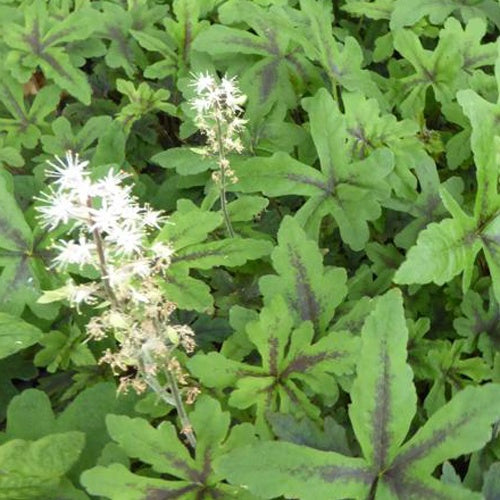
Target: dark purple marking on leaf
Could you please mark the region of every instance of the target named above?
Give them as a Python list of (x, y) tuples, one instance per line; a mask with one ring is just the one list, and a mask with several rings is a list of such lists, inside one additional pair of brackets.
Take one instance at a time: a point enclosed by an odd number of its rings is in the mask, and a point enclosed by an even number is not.
[[(187, 462), (183, 460), (178, 458), (178, 456), (173, 453), (169, 452), (163, 452), (163, 455), (167, 461), (171, 463), (173, 467), (184, 472), (185, 476), (178, 476), (184, 479), (188, 478), (195, 483), (199, 483), (202, 475), (198, 470), (192, 468)], [(175, 472), (173, 475), (177, 475)]]
[(449, 496), (435, 491), (432, 487), (413, 477), (408, 477), (400, 470), (389, 470), (384, 475), (384, 481), (390, 488), (398, 498), (421, 498), (427, 500), (450, 500)]
[(317, 299), (310, 283), (306, 268), (300, 257), (291, 245), (287, 245), (288, 254), (293, 268), (296, 272), (295, 289), (295, 295), (293, 301), (293, 306), (300, 312), (300, 316), (303, 321), (311, 320), (316, 328), (317, 326), (321, 312), (321, 305)]
[(42, 50), (56, 43), (59, 39), (71, 34), (74, 30), (71, 26), (65, 30), (56, 33), (51, 36), (44, 39), (41, 45)]
[(465, 425), (477, 412), (477, 411), (465, 415), (455, 423), (439, 429), (434, 432), (431, 437), (424, 441), (411, 447), (403, 453), (399, 454), (394, 461), (391, 467), (391, 470), (399, 470), (404, 471), (414, 463), (432, 451), (433, 448), (439, 445), (446, 440), (448, 436), (459, 430), (461, 426)]
[(202, 251), (193, 252), (182, 255), (173, 256), (171, 260), (172, 263), (181, 262), (192, 261), (201, 258), (215, 256), (219, 256), (223, 257), (227, 255), (227, 251), (217, 250), (200, 250)]
[(74, 83), (76, 83), (72, 76), (68, 73), (60, 63), (51, 55), (47, 53), (42, 53), (38, 56), (57, 72), (56, 73), (63, 75), (65, 78)]
[[(191, 18), (189, 12), (185, 12), (184, 34), (184, 38), (182, 46), (182, 60), (187, 63), (191, 44), (192, 42), (192, 31)], [(187, 6), (189, 4), (182, 4)]]
[(228, 36), (224, 38), (223, 43), (228, 45), (228, 52), (235, 52), (234, 47), (241, 45), (248, 47), (254, 48), (258, 51), (264, 51), (268, 52), (272, 54), (269, 47), (265, 44), (257, 41), (250, 41), (246, 37), (242, 43), (242, 38), (235, 36)]
[(463, 59), (463, 64), (462, 69), (465, 71), (469, 71), (477, 68), (484, 65), (488, 65), (492, 64), (489, 61), (491, 57), (487, 52), (483, 54), (474, 56), (475, 57), (465, 55)]
[(184, 497), (184, 495), (197, 489), (199, 486), (195, 484), (189, 485), (179, 489), (174, 490), (170, 490), (154, 488), (149, 488), (146, 492), (145, 500), (157, 500), (180, 499)]
[(365, 484), (371, 484), (374, 478), (374, 473), (368, 469), (344, 466), (326, 465), (324, 466), (309, 467), (305, 466), (300, 468), (290, 470), (290, 475), (297, 475), (308, 478), (316, 476), (319, 476), (323, 481), (332, 483), (339, 480), (346, 480), (344, 481), (356, 480)]
[(21, 231), (16, 228), (11, 226), (7, 220), (8, 214), (3, 214), (7, 217), (0, 216), (0, 233), (3, 237), (7, 238), (15, 243), (16, 247), (22, 252), (14, 255), (17, 256), (24, 255), (24, 253), (27, 249), (29, 243), (24, 237)]
[(390, 369), (391, 363), (385, 339), (382, 342), (380, 357), (380, 363), (382, 367), (382, 372), (377, 382), (376, 389), (376, 402), (371, 425), (372, 429), (372, 438), (374, 457), (374, 465), (378, 473), (386, 468), (387, 455), (390, 439), (387, 426), (391, 419), (390, 390), (390, 384), (391, 380)]
[(39, 19), (34, 19), (32, 31), (24, 36), (24, 41), (28, 43), (33, 51), (34, 54), (39, 55), (43, 52), (43, 46), (41, 42)]
[(315, 179), (308, 177), (305, 175), (301, 175), (297, 174), (287, 173), (286, 176), (287, 179), (293, 181), (304, 184), (309, 185), (316, 187), (320, 189), (329, 195), (333, 195), (333, 189), (325, 182), (319, 181)]
[(311, 368), (320, 363), (326, 360), (331, 360), (338, 359), (344, 357), (346, 353), (339, 351), (335, 352), (323, 352), (312, 355), (301, 355), (296, 357), (287, 367), (281, 374), (281, 378), (286, 378), (295, 372), (305, 373)]
[(278, 375), (278, 353), (279, 339), (271, 335), (268, 342), (269, 344), (269, 358), (270, 374), (275, 377), (279, 376)]
[(29, 126), (30, 122), (29, 118), (24, 111), (19, 105), (17, 101), (14, 96), (10, 90), (6, 85), (2, 85), (2, 89), (1, 91), (4, 97), (8, 100), (10, 104), (15, 110), (18, 116), (17, 116), (20, 122), (21, 127), (20, 128), (23, 132)]
[(267, 101), (274, 88), (276, 87), (278, 78), (278, 68), (280, 64), (280, 60), (277, 58), (273, 58), (260, 70), (261, 76), (261, 83), (259, 91), (259, 103), (261, 105)]
[(116, 42), (121, 53), (126, 60), (130, 63), (133, 59), (133, 55), (130, 48), (124, 35), (117, 26), (107, 25), (107, 34), (111, 40)]

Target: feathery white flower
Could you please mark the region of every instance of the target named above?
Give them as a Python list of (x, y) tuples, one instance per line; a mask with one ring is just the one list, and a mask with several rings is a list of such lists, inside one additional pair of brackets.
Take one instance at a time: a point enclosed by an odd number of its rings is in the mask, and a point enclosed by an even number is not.
[(55, 267), (63, 268), (71, 264), (75, 264), (79, 266), (83, 266), (89, 264), (95, 264), (95, 244), (87, 240), (85, 236), (81, 235), (78, 242), (70, 241), (59, 241), (52, 247), (59, 252), (58, 253), (54, 260)]

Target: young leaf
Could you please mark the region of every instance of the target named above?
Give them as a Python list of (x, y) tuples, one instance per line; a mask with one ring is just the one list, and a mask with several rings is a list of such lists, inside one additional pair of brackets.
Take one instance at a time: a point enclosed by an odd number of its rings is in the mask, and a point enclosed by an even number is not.
[(156, 52), (161, 55), (161, 59), (148, 66), (144, 72), (144, 76), (151, 79), (155, 78), (160, 79), (179, 72), (185, 71), (189, 65), (191, 54), (191, 49), (193, 42), (198, 35), (209, 26), (209, 21), (199, 21), (204, 13), (204, 4), (198, 0), (174, 0), (172, 4), (173, 17), (163, 16), (164, 31), (153, 28), (137, 30), (131, 30), (131, 33), (141, 46), (147, 50)]
[(315, 242), (308, 238), (296, 220), (286, 215), (281, 224), (278, 234), (278, 244), (271, 255), (274, 267), (278, 274), (265, 276), (259, 280), (259, 286), (266, 304), (277, 294), (285, 297), (291, 314), (298, 322), (310, 320), (317, 331), (324, 332), (332, 319), (335, 309), (341, 302), (347, 292), (346, 284), (347, 276), (344, 269), (323, 266), (323, 258)]
[(361, 69), (364, 63), (363, 51), (355, 38), (348, 36), (343, 39), (343, 44), (338, 41), (334, 35), (332, 26), (333, 20), (330, 3), (316, 0), (300, 0), (300, 7), (306, 21), (297, 30), (296, 23), (291, 23), (293, 27), (290, 33), (293, 38), (298, 40), (304, 49), (306, 54), (311, 60), (319, 62), (329, 78), (332, 94), (337, 84), (351, 92), (359, 92), (369, 97), (375, 97), (383, 104), (384, 99), (379, 89), (373, 80), (369, 71)]
[(432, 88), (436, 99), (443, 104), (449, 103), (455, 96), (458, 75), (463, 65), (463, 58), (459, 51), (459, 36), (444, 36), (442, 31), (438, 46), (432, 51), (424, 49), (417, 34), (409, 30), (399, 30), (394, 32), (394, 48), (413, 66), (415, 73), (400, 80), (404, 99), (399, 104), (404, 117), (410, 118), (419, 116), (424, 110), (426, 93), (428, 88)]
[(428, 283), (433, 282), (441, 286), (465, 270), (471, 268), (480, 248), (480, 243), (474, 238), (470, 236), (474, 231), (476, 224), (473, 218), (468, 218), (466, 224), (454, 219), (446, 219), (439, 223), (432, 223), (419, 234), (416, 245), (409, 250), (405, 261), (398, 270), (394, 278), (395, 283), (403, 284), (416, 283)]
[(405, 444), (401, 446), (415, 412), (416, 393), (412, 383), (412, 372), (406, 361), (407, 352), (405, 346), (408, 336), (404, 318), (401, 292), (392, 289), (378, 300), (362, 331), (362, 346), (357, 378), (352, 388), (349, 415), (365, 458), (346, 457), (338, 453), (321, 451), (295, 444), (280, 442), (263, 442), (236, 450), (219, 461), (219, 470), (234, 484), (245, 484), (253, 492), (264, 498), (274, 498), (280, 495), (304, 499), (327, 498), (337, 499), (352, 498), (363, 500), (367, 498), (413, 500), (432, 498), (447, 500), (479, 500), (482, 496), (460, 486), (439, 482), (430, 475), (440, 463), (481, 448), (491, 437), (491, 426), (500, 418), (500, 385), (496, 384), (468, 388), (461, 392), (431, 417), (427, 423)]
[(253, 427), (248, 424), (241, 424), (234, 427), (229, 432), (230, 414), (222, 411), (219, 402), (205, 396), (200, 398), (190, 416), (194, 431), (197, 437), (197, 445), (194, 459), (179, 440), (176, 429), (170, 422), (163, 422), (158, 428), (154, 428), (144, 419), (132, 419), (126, 416), (108, 415), (107, 422), (109, 433), (130, 456), (149, 464), (156, 473), (163, 473), (175, 478), (170, 480), (148, 478), (128, 472), (126, 468), (117, 464), (106, 467), (98, 466), (85, 472), (82, 476), (82, 483), (91, 494), (106, 496), (114, 500), (129, 499), (142, 499), (154, 492), (160, 497), (195, 499), (205, 495), (224, 498), (243, 498), (247, 500), (254, 498), (243, 490), (223, 483), (224, 476), (214, 472), (213, 463), (218, 457), (226, 454), (234, 448), (254, 442)]

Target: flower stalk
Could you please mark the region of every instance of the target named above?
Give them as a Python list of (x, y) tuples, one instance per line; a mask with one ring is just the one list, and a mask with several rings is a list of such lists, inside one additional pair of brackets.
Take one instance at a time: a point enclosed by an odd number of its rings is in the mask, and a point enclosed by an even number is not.
[[(70, 278), (62, 289), (48, 292), (41, 298), (45, 302), (66, 298), (78, 309), (83, 304), (94, 306), (96, 313), (87, 324), (87, 337), (99, 340), (109, 336), (118, 341), (118, 351), (106, 350), (99, 363), (108, 363), (115, 374), (134, 371), (136, 376), (121, 376), (119, 390), (124, 391), (131, 387), (140, 393), (149, 386), (164, 402), (175, 405), (185, 436), (192, 447), (196, 442), (182, 398), (182, 392), (187, 390), (188, 400), (192, 400), (197, 390), (188, 388), (186, 378), (175, 356), (175, 351), (180, 348), (189, 353), (195, 349), (194, 332), (186, 325), (173, 324), (170, 318), (177, 306), (164, 297), (160, 285), (170, 264), (172, 248), (163, 241), (149, 242), (151, 230), (158, 229), (165, 216), (147, 206), (141, 207), (131, 192), (131, 187), (122, 184), (127, 174), (110, 172), (100, 180), (92, 181), (87, 166), (89, 162), (80, 161), (77, 155), (68, 152), (65, 161), (58, 158), (56, 164), (51, 163), (47, 175), (54, 179), (50, 190), (39, 199), (43, 204), (37, 208), (41, 225), (52, 229), (63, 223), (77, 237), (72, 241), (58, 241), (53, 246), (59, 253), (54, 259), (54, 266), (63, 273), (70, 266), (82, 269), (88, 265), (99, 273), (99, 280), (76, 285)], [(158, 377), (165, 377), (167, 388), (163, 387)]]
[(243, 145), (240, 136), (246, 122), (240, 117), (243, 111), (242, 106), (246, 99), (245, 95), (241, 94), (234, 78), (223, 77), (218, 84), (214, 77), (207, 73), (198, 75), (194, 80), (192, 84), (196, 91), (196, 97), (191, 100), (191, 106), (196, 112), (195, 123), (207, 138), (206, 153), (217, 157), (218, 171), (213, 173), (212, 177), (219, 189), (220, 206), (227, 232), (230, 237), (235, 236), (227, 207), (227, 186), (237, 181), (235, 174), (231, 168), (228, 156), (232, 151), (239, 153), (243, 152)]

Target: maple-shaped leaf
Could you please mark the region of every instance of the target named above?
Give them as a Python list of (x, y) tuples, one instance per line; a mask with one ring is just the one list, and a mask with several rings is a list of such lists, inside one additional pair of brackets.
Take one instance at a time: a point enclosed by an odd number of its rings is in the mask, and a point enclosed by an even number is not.
[(198, 0), (173, 0), (172, 5), (173, 16), (162, 16), (161, 22), (165, 28), (161, 30), (151, 26), (146, 29), (142, 26), (140, 30), (131, 30), (132, 36), (136, 39), (140, 46), (149, 51), (161, 54), (161, 59), (149, 65), (144, 72), (144, 76), (151, 79), (157, 79), (164, 78), (177, 72), (185, 72), (189, 68), (191, 48), (196, 37), (211, 24), (205, 20), (200, 20), (205, 11), (205, 5)]
[(331, 215), (335, 220), (339, 228), (342, 240), (355, 250), (362, 250), (369, 237), (368, 221), (376, 220), (381, 215), (381, 202), (387, 199), (390, 193), (390, 186), (386, 180), (393, 167), (393, 155), (388, 148), (378, 148), (364, 160), (352, 161), (348, 143), (349, 136), (344, 117), (328, 92), (322, 88), (314, 97), (304, 99), (304, 107), (309, 112), (311, 133), (319, 158), (320, 170), (304, 164), (281, 152), (276, 153), (270, 158), (253, 158), (235, 168), (238, 181), (232, 188), (238, 191), (249, 192), (260, 191), (269, 196), (301, 195), (309, 198), (295, 215), (311, 237), (317, 238), (320, 223), (324, 216)]
[(436, 99), (441, 103), (449, 103), (454, 99), (458, 83), (458, 76), (463, 64), (463, 58), (460, 53), (457, 33), (444, 35), (444, 29), (440, 34), (439, 42), (433, 51), (423, 48), (420, 38), (413, 30), (396, 30), (394, 34), (394, 47), (413, 68), (414, 72), (398, 80), (396, 88), (401, 95), (398, 104), (404, 117), (418, 117), (424, 110), (427, 89), (432, 88)]
[[(104, 496), (113, 500), (142, 500), (146, 498), (181, 498), (185, 500), (195, 500), (201, 498), (219, 498), (252, 500), (256, 498), (242, 488), (223, 483), (224, 476), (214, 471), (213, 464), (217, 458), (226, 454), (235, 448), (252, 443), (255, 439), (253, 427), (249, 424), (239, 424), (230, 429), (230, 414), (221, 410), (220, 403), (209, 397), (203, 396), (198, 399), (195, 409), (189, 415), (192, 426), (197, 438), (197, 443), (194, 458), (179, 439), (175, 427), (169, 422), (163, 422), (156, 429), (144, 419), (118, 415), (107, 415), (107, 426), (110, 435), (130, 457), (136, 458), (149, 465), (155, 473), (153, 477), (130, 472), (124, 465), (116, 463), (106, 466), (97, 466), (83, 473), (81, 481), (91, 495)], [(167, 475), (168, 479), (161, 478), (161, 474)]]
[[(193, 49), (215, 56), (237, 57), (236, 63), (239, 69), (243, 58), (247, 59), (247, 63), (239, 77), (242, 90), (248, 97), (246, 108), (248, 116), (255, 120), (261, 118), (270, 112), (272, 107), (279, 102), (289, 108), (295, 106), (297, 99), (292, 80), (301, 81), (308, 72), (310, 64), (296, 48), (293, 38), (287, 31), (280, 29), (283, 9), (277, 5), (266, 8), (247, 0), (230, 0), (222, 5), (219, 9), (220, 24), (215, 24), (200, 33), (193, 43)], [(246, 22), (253, 32), (230, 25)]]
[(300, 416), (305, 415), (317, 419), (320, 410), (310, 401), (309, 390), (321, 395), (331, 401), (336, 397), (336, 387), (335, 376), (349, 373), (353, 368), (359, 339), (345, 332), (331, 332), (316, 342), (313, 342), (314, 331), (311, 322), (307, 321), (294, 328), (294, 323), (284, 300), (280, 295), (276, 295), (260, 313), (259, 320), (247, 324), (246, 331), (249, 339), (255, 346), (260, 355), (261, 364), (257, 365), (231, 360), (219, 353), (199, 354), (188, 360), (188, 368), (205, 386), (219, 388), (235, 387), (229, 398), (229, 404), (242, 409), (256, 406), (256, 425), (259, 432), (268, 435), (269, 431), (265, 416), (267, 411), (289, 412)]
[(0, 131), (5, 132), (7, 139), (11, 145), (17, 148), (21, 146), (32, 149), (36, 146), (42, 133), (47, 131), (49, 126), (45, 119), (55, 111), (60, 100), (60, 90), (54, 85), (50, 85), (41, 89), (33, 99), (28, 99), (23, 96), (22, 84), (16, 81), (7, 74), (2, 72), (0, 80), (0, 100), (10, 116), (0, 116)]
[(336, 452), (322, 451), (292, 443), (266, 441), (235, 450), (218, 462), (218, 469), (235, 485), (244, 484), (255, 494), (268, 499), (282, 496), (307, 500), (320, 498), (339, 499), (352, 498), (362, 500), (369, 498), (380, 500), (392, 499), (411, 500), (433, 499), (448, 500), (480, 500), (482, 496), (457, 485), (451, 485), (440, 481), (431, 475), (437, 466), (447, 460), (479, 449), (491, 439), (491, 427), (500, 417), (500, 384), (491, 384), (480, 387), (470, 387), (459, 393), (448, 403), (434, 414), (409, 440), (405, 441), (416, 410), (416, 392), (412, 381), (413, 373), (406, 361), (408, 333), (405, 322), (402, 298), (400, 290), (391, 290), (379, 299), (363, 328), (361, 349), (356, 378), (351, 390), (350, 420), (362, 453), (362, 458), (349, 457)]
[[(32, 3), (28, 9), (24, 9), (24, 26), (13, 22), (4, 34), (3, 41), (10, 49), (5, 62), (5, 66), (19, 83), (26, 83), (31, 77), (34, 71), (39, 67), (45, 76), (61, 88), (85, 104), (89, 105), (91, 97), (91, 88), (84, 72), (77, 68), (85, 63), (85, 58), (80, 56), (76, 50), (72, 55), (65, 47), (70, 44), (88, 39), (95, 30), (98, 23), (98, 12), (88, 6), (77, 8), (62, 19), (54, 15), (50, 10), (46, 1), (37, 0)], [(85, 55), (99, 55), (95, 53)]]

